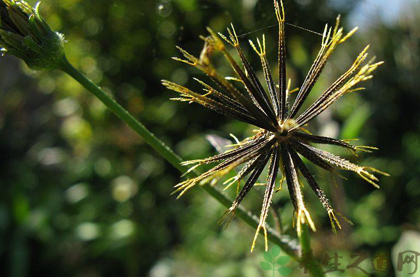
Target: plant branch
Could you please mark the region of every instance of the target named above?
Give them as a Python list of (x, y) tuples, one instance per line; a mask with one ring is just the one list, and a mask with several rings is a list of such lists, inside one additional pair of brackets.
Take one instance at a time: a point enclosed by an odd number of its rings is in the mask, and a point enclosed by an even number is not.
[[(152, 133), (142, 124), (137, 120), (126, 110), (100, 88), (79, 71), (71, 65), (71, 64), (64, 55), (59, 69), (60, 69), (68, 74), (78, 82), (86, 89), (94, 95), (100, 100), (116, 115), (128, 125), (136, 132), (151, 146), (171, 164), (182, 173), (186, 173), (186, 168), (181, 165), (182, 159)], [(297, 247), (293, 244), (288, 236), (281, 236), (275, 231), (269, 227), (267, 227), (268, 239), (275, 244), (280, 246), (285, 253), (297, 261)], [(223, 205), (228, 208), (231, 206), (232, 201), (214, 187), (206, 184), (200, 187), (203, 189), (214, 198)], [(254, 215), (240, 207), (236, 211), (236, 215), (253, 228), (256, 229), (258, 225), (258, 218)], [(194, 172), (191, 172), (190, 175), (198, 175)]]
[(316, 258), (314, 258), (310, 244), (310, 237), (308, 227), (307, 225), (303, 225), (300, 233), (299, 238), (301, 249), (301, 262), (303, 262), (304, 266), (307, 266), (307, 268), (312, 277), (323, 277), (325, 276), (321, 265), (312, 265), (312, 261)]

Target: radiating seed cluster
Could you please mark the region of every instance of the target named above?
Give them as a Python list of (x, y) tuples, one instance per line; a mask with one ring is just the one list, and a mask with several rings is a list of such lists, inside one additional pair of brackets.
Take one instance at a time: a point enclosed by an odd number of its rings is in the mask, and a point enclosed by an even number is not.
[[(193, 66), (205, 73), (214, 82), (213, 86), (196, 79), (203, 87), (204, 93), (196, 93), (185, 87), (169, 81), (162, 81), (166, 87), (179, 93), (180, 97), (172, 99), (180, 101), (194, 102), (224, 115), (259, 127), (255, 135), (236, 144), (228, 151), (209, 158), (185, 162), (184, 165), (194, 165), (190, 170), (204, 164), (219, 163), (214, 167), (196, 178), (189, 179), (177, 185), (176, 190), (180, 196), (197, 184), (209, 183), (213, 185), (221, 178), (238, 166), (243, 165), (238, 174), (225, 182), (227, 187), (247, 177), (231, 207), (225, 216), (233, 216), (237, 207), (256, 183), (264, 169), (268, 164), (268, 173), (259, 224), (252, 245), (253, 249), (260, 230), (264, 229), (266, 250), (268, 246), (265, 224), (280, 170), (286, 182), (295, 211), (297, 231), (300, 235), (302, 223), (306, 223), (315, 231), (315, 226), (305, 205), (300, 182), (298, 177), (300, 173), (315, 193), (327, 211), (334, 231), (336, 225), (341, 228), (335, 214), (339, 214), (331, 206), (327, 197), (302, 160), (302, 156), (317, 166), (330, 172), (340, 169), (356, 172), (362, 178), (376, 187), (378, 179), (371, 172), (388, 175), (374, 168), (360, 166), (326, 151), (316, 148), (314, 144), (335, 145), (351, 151), (355, 154), (358, 150), (369, 152), (375, 147), (355, 146), (345, 141), (327, 137), (313, 135), (306, 132), (304, 126), (346, 93), (362, 90), (358, 85), (372, 77), (371, 73), (383, 62), (374, 63), (373, 59), (362, 65), (367, 58), (368, 46), (361, 52), (347, 71), (332, 84), (304, 111), (299, 114), (301, 108), (315, 84), (329, 58), (338, 45), (342, 43), (355, 33), (356, 28), (345, 35), (339, 25), (339, 16), (334, 27), (325, 27), (320, 50), (293, 102), (289, 106), (290, 82), (286, 82), (285, 17), (283, 4), (274, 0), (275, 11), (279, 25), (278, 68), (279, 81), (275, 81), (267, 61), (265, 39), (257, 40), (257, 45), (250, 41), (251, 46), (260, 57), (267, 89), (261, 84), (254, 69), (244, 55), (234, 28), (228, 29), (228, 38), (209, 29), (210, 36), (206, 38), (204, 48), (198, 58), (179, 48), (186, 60), (176, 59)], [(210, 59), (213, 52), (221, 52), (232, 67), (238, 77), (226, 78), (218, 74)], [(225, 46), (223, 40), (235, 48), (243, 66), (238, 65)], [(231, 81), (241, 84), (244, 89), (239, 89), (232, 85)]]

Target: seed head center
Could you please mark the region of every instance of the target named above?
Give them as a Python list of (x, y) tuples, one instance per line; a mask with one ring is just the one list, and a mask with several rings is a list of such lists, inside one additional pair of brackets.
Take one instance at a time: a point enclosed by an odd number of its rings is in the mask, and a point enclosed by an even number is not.
[(290, 132), (290, 131), (295, 125), (295, 120), (291, 119), (287, 119), (282, 123), (279, 124), (278, 130), (275, 134), (275, 135), (278, 139), (282, 140), (286, 138)]

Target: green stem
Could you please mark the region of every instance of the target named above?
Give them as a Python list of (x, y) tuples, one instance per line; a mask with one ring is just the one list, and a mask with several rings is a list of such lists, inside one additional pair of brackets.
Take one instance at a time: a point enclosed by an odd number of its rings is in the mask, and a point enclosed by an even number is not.
[[(71, 65), (64, 55), (59, 69), (67, 73), (83, 86), (86, 89), (94, 95), (105, 104), (108, 108), (128, 125), (136, 132), (151, 146), (179, 171), (185, 173), (187, 169), (181, 166), (182, 159), (152, 133), (142, 124), (137, 120), (126, 110), (108, 95), (100, 88), (79, 71)], [(268, 239), (272, 242), (281, 247), (283, 251), (293, 258), (297, 260), (296, 248), (290, 243), (291, 239), (286, 236), (281, 236), (271, 228), (267, 227)], [(200, 187), (228, 209), (231, 205), (232, 201), (219, 191), (210, 185), (204, 185)], [(236, 211), (236, 215), (256, 230), (258, 224), (258, 218), (242, 208), (240, 206)], [(190, 174), (196, 175), (195, 171)]]
[(181, 166), (182, 159), (177, 155), (167, 146), (162, 142), (142, 124), (137, 120), (126, 110), (100, 88), (79, 71), (71, 65), (64, 55), (60, 69), (67, 73), (83, 86), (86, 89), (94, 95), (101, 101), (115, 114), (134, 130), (136, 132), (151, 146), (158, 152), (168, 161), (180, 171), (182, 172), (186, 169)]
[(301, 257), (303, 260), (304, 265), (308, 268), (310, 274), (314, 277), (321, 277), (325, 276), (321, 265), (317, 265), (313, 265), (313, 261), (316, 264), (315, 261), (310, 244), (309, 226), (303, 224), (302, 227), (301, 234), (300, 232), (299, 238), (301, 249)]

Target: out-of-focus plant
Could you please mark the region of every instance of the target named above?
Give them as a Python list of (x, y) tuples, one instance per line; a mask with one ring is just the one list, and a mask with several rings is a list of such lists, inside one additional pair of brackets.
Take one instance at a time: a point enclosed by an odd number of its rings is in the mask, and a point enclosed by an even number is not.
[[(57, 33), (47, 31), (52, 29), (41, 26), (46, 22), (39, 15), (36, 9), (31, 8), (24, 1), (0, 1), (1, 7), (2, 28), (4, 35), (2, 32), (2, 44), (8, 53), (23, 59), (27, 63), (29, 67), (36, 69), (53, 69), (55, 68), (63, 70), (72, 76), (102, 101), (115, 113), (125, 121), (149, 143), (171, 162), (176, 167), (181, 170), (185, 170), (178, 164), (181, 160), (152, 135), (147, 129), (131, 116), (114, 101), (110, 98), (99, 88), (84, 76), (69, 63), (65, 57), (62, 44), (62, 36)], [(229, 200), (223, 197), (215, 190), (208, 186), (203, 187), (225, 205), (230, 206)], [(239, 209), (236, 214), (242, 217), (251, 225), (257, 228), (258, 222), (245, 214), (244, 211)], [(282, 242), (275, 233), (269, 232), (269, 239), (283, 247), (287, 247), (287, 243)], [(46, 32), (41, 36), (31, 29), (30, 21), (41, 23), (40, 26), (34, 25)], [(11, 18), (15, 16), (10, 13), (14, 9), (19, 10), (16, 24)], [(52, 57), (44, 57), (45, 52), (41, 50), (51, 48)], [(293, 248), (291, 247), (287, 253), (293, 256)], [(39, 38), (46, 38), (41, 42)], [(11, 35), (14, 31), (15, 36)]]
[(10, 54), (22, 59), (32, 69), (38, 70), (51, 69), (55, 69), (59, 67), (64, 55), (64, 37), (59, 33), (52, 30), (39, 13), (40, 1), (34, 8), (23, 1), (5, 0), (0, 2), (0, 14), (1, 18), (0, 27), (0, 45), (3, 47), (0, 51), (4, 54)]
[[(368, 171), (389, 175), (371, 167), (360, 166), (326, 151), (313, 147), (312, 144), (334, 145), (354, 152), (358, 150), (369, 152), (376, 147), (354, 146), (343, 140), (308, 134), (304, 126), (347, 93), (363, 90), (360, 83), (372, 78), (372, 73), (382, 62), (373, 63), (373, 58), (367, 64), (362, 66), (367, 57), (368, 46), (360, 53), (350, 68), (319, 96), (317, 100), (298, 116), (298, 113), (315, 84), (336, 47), (354, 34), (357, 27), (347, 34), (343, 34), (343, 28), (339, 28), (340, 18), (338, 17), (335, 27), (325, 27), (321, 48), (299, 91), (293, 104), (289, 107), (290, 86), (286, 80), (285, 14), (282, 1), (281, 6), (274, 0), (275, 11), (279, 24), (278, 68), (279, 82), (274, 81), (266, 55), (265, 37), (261, 43), (258, 39), (258, 48), (250, 42), (256, 53), (260, 56), (268, 91), (267, 93), (258, 79), (255, 71), (241, 49), (235, 29), (228, 29), (229, 38), (219, 34), (225, 41), (235, 48), (242, 62), (244, 71), (235, 61), (218, 35), (209, 28), (211, 37), (205, 38), (205, 46), (198, 58), (179, 48), (186, 60), (175, 59), (195, 67), (211, 78), (218, 87), (213, 87), (197, 79), (204, 88), (204, 94), (196, 93), (185, 87), (169, 81), (162, 81), (165, 86), (181, 95), (173, 100), (196, 103), (224, 115), (258, 127), (255, 135), (235, 144), (226, 152), (209, 158), (184, 162), (184, 166), (193, 164), (192, 170), (203, 164), (220, 163), (196, 178), (186, 180), (176, 186), (176, 191), (182, 195), (196, 184), (215, 183), (238, 166), (244, 165), (238, 174), (224, 183), (229, 187), (237, 182), (239, 191), (240, 181), (249, 176), (233, 203), (225, 214), (233, 216), (238, 206), (257, 182), (266, 165), (269, 164), (264, 198), (259, 223), (251, 249), (253, 251), (260, 229), (264, 230), (266, 251), (269, 249), (265, 224), (276, 186), (277, 176), (280, 170), (286, 180), (296, 216), (297, 233), (301, 238), (301, 223), (307, 223), (315, 232), (315, 226), (305, 205), (298, 175), (302, 174), (327, 211), (334, 233), (336, 225), (342, 228), (326, 195), (300, 157), (304, 157), (319, 167), (333, 173), (337, 169), (352, 171), (376, 187), (378, 179)], [(217, 72), (210, 59), (213, 52), (222, 52), (238, 77), (223, 77)], [(233, 86), (228, 80), (236, 81), (245, 87), (242, 91)]]
[[(1, 15), (1, 37), (0, 44), (3, 48), (2, 52), (6, 54), (8, 53), (24, 60), (30, 68), (40, 70), (49, 70), (56, 69), (64, 71), (72, 77), (100, 100), (114, 113), (126, 123), (169, 162), (176, 168), (182, 172), (187, 171), (181, 166), (182, 159), (177, 155), (126, 110), (99, 87), (73, 66), (68, 60), (64, 52), (63, 35), (52, 30), (38, 12), (39, 4), (34, 9), (24, 1), (4, 0), (0, 1)], [(291, 256), (297, 259), (295, 247), (290, 242), (287, 236), (282, 237), (273, 230), (269, 230), (269, 238)], [(229, 206), (230, 200), (221, 193), (211, 186), (204, 186), (204, 190), (224, 205)], [(258, 223), (251, 214), (244, 210), (239, 210), (238, 215), (246, 222), (253, 227), (257, 227)]]

